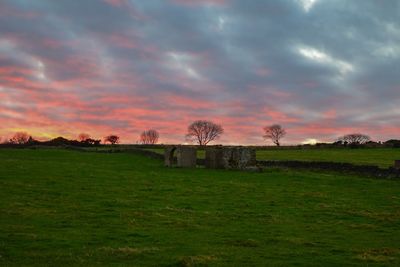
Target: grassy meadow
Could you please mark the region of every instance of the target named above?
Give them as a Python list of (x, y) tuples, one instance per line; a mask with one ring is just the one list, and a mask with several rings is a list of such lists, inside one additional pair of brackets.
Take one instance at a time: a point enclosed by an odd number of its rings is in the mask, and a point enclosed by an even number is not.
[[(166, 168), (160, 160), (151, 159), (134, 153), (88, 153), (56, 149), (0, 149), (0, 266), (167, 266), (400, 266), (400, 181), (371, 179), (327, 173), (273, 169), (258, 173), (219, 170)], [(386, 167), (393, 156), (366, 154), (357, 160), (358, 155), (340, 158), (365, 163), (376, 157), (374, 162)], [(287, 158), (279, 152), (262, 151), (257, 155), (267, 159), (277, 159), (278, 155)], [(291, 159), (304, 156), (293, 152)], [(326, 153), (327, 158), (335, 158), (340, 156)]]
[(322, 161), (341, 162), (350, 163), (358, 165), (376, 165), (383, 168), (392, 167), (395, 160), (400, 160), (400, 149), (388, 148), (361, 148), (357, 149), (345, 148), (324, 148), (320, 149), (279, 149), (257, 150), (257, 160), (290, 160), (313, 161)]

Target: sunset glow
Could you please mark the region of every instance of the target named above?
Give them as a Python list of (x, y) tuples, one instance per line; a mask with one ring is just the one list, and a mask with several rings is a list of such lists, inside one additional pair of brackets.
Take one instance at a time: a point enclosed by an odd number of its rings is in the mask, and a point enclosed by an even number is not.
[(217, 143), (230, 144), (272, 144), (263, 140), (263, 126), (280, 123), (288, 132), (282, 144), (329, 142), (344, 134), (361, 131), (377, 141), (400, 138), (400, 49), (400, 4), (396, 1), (368, 1), (368, 5), (350, 1), (330, 1), (290, 0), (280, 1), (198, 0), (194, 1), (170, 0), (139, 1), (133, 0), (36, 1), (20, 0), (5, 0), (0, 2), (0, 137), (5, 140), (18, 131), (27, 132), (41, 141), (59, 136), (75, 138), (83, 131), (98, 139), (113, 133), (119, 135), (122, 143), (135, 143), (143, 130), (158, 129), (161, 143), (184, 143), (188, 124), (196, 120), (208, 119), (222, 125), (225, 133)]

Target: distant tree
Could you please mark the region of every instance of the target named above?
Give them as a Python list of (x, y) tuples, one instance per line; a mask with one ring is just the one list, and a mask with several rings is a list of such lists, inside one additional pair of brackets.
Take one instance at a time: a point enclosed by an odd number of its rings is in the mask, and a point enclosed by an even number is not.
[(83, 143), (76, 140), (70, 140), (66, 138), (60, 136), (60, 137), (55, 138), (47, 141), (41, 142), (42, 145), (55, 146), (81, 146), (82, 144)]
[(395, 139), (391, 139), (384, 142), (385, 147), (386, 146), (398, 148), (400, 147), (400, 140)]
[(199, 145), (204, 146), (208, 144), (210, 142), (217, 139), (222, 135), (224, 131), (222, 126), (218, 124), (216, 124), (210, 121), (202, 120), (197, 120), (188, 126), (188, 132), (186, 136), (188, 140), (197, 142)]
[(110, 136), (106, 136), (104, 139), (104, 142), (107, 143), (107, 142), (113, 145), (119, 143), (120, 139), (120, 137), (116, 135), (108, 135)]
[(159, 134), (158, 131), (151, 129), (150, 130), (144, 131), (141, 133), (140, 138), (140, 143), (145, 144), (155, 144), (157, 143), (159, 138)]
[(270, 139), (275, 145), (280, 146), (280, 141), (286, 134), (285, 128), (284, 130), (281, 126), (282, 125), (275, 124), (273, 125), (264, 127), (263, 129), (265, 133), (266, 134), (262, 136), (266, 139)]
[(334, 146), (342, 146), (343, 144), (343, 142), (338, 140), (334, 142), (331, 144)]
[(9, 141), (10, 143), (15, 144), (24, 144), (28, 143), (29, 140), (32, 139), (29, 135), (28, 133), (24, 132), (16, 132), (13, 136)]
[(82, 133), (78, 135), (78, 139), (80, 142), (84, 142), (91, 138), (90, 135), (85, 133)]
[(348, 134), (338, 138), (338, 141), (342, 142), (342, 144), (355, 145), (361, 145), (371, 141), (371, 138), (367, 135), (359, 133), (355, 133), (351, 134)]
[(32, 144), (39, 142), (32, 137), (33, 136), (29, 136), (28, 141), (25, 143)]
[(94, 139), (90, 138), (87, 139), (83, 142), (90, 145), (100, 145), (101, 141), (101, 140)]

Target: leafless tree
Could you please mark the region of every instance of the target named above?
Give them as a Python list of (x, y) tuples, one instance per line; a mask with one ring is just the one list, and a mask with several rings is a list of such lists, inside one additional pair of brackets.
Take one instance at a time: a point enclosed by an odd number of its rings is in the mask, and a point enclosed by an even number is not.
[(113, 145), (114, 145), (118, 143), (119, 143), (120, 139), (120, 137), (116, 135), (108, 135), (110, 136), (106, 136), (104, 139), (105, 144), (106, 143), (108, 142)]
[(140, 138), (140, 142), (143, 144), (155, 144), (157, 143), (159, 138), (159, 132), (153, 129), (149, 129), (151, 130), (144, 131), (141, 133)]
[(351, 134), (348, 134), (338, 138), (338, 141), (344, 143), (344, 144), (355, 145), (359, 145), (364, 144), (372, 140), (371, 139), (368, 135), (367, 135), (359, 133), (355, 133)]
[(90, 135), (85, 133), (82, 133), (78, 135), (78, 139), (80, 142), (84, 142), (91, 138), (91, 137)]
[(188, 140), (197, 142), (199, 145), (204, 146), (208, 144), (210, 142), (217, 139), (218, 138), (222, 135), (224, 131), (221, 125), (213, 123), (214, 122), (203, 120), (197, 120), (188, 126), (188, 132), (186, 136)]
[(280, 141), (286, 134), (285, 128), (284, 130), (281, 126), (282, 125), (274, 124), (274, 125), (263, 127), (265, 134), (263, 137), (266, 139), (270, 139), (275, 145), (280, 146)]
[(15, 144), (24, 144), (28, 143), (28, 142), (31, 138), (28, 133), (24, 132), (16, 132), (10, 140), (10, 143)]

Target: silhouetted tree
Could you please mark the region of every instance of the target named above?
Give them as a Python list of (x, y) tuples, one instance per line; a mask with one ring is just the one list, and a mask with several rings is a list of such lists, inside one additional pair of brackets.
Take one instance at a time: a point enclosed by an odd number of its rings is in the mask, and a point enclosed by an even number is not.
[(80, 142), (84, 142), (89, 139), (91, 138), (89, 134), (83, 133), (82, 133), (78, 135), (78, 139)]
[(144, 131), (141, 133), (140, 138), (140, 142), (143, 144), (155, 144), (157, 143), (159, 138), (159, 134), (158, 131), (151, 129), (150, 130)]
[(400, 147), (400, 140), (392, 139), (386, 141), (385, 140), (384, 145), (387, 146), (398, 148)]
[(106, 143), (108, 142), (113, 145), (119, 143), (120, 139), (120, 137), (116, 135), (108, 135), (110, 136), (106, 136), (104, 139), (105, 144)]
[(222, 135), (224, 131), (221, 125), (213, 123), (214, 122), (203, 120), (197, 120), (188, 126), (188, 132), (186, 136), (188, 140), (197, 142), (200, 146), (206, 145), (210, 142), (218, 138)]
[(263, 136), (265, 139), (269, 139), (275, 144), (278, 146), (280, 146), (280, 140), (286, 135), (286, 131), (280, 126), (282, 125), (274, 124), (276, 125), (267, 126), (263, 128), (265, 133), (265, 135)]
[(354, 133), (352, 134), (348, 134), (338, 138), (338, 141), (342, 142), (343, 144), (354, 145), (361, 145), (371, 141), (371, 138), (367, 135), (359, 133)]
[(84, 143), (91, 145), (100, 145), (101, 140), (91, 139), (93, 138), (89, 138), (85, 140)]
[(60, 137), (55, 138), (41, 143), (42, 145), (55, 146), (81, 146), (82, 144), (83, 143), (76, 140), (70, 140), (60, 136)]
[(25, 143), (30, 144), (41, 143), (37, 140), (35, 140), (32, 136), (29, 136), (28, 141)]
[(15, 144), (27, 144), (30, 139), (31, 138), (28, 133), (24, 132), (16, 132), (13, 137), (10, 139), (10, 143)]

